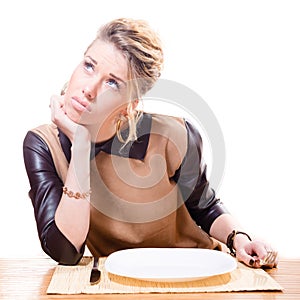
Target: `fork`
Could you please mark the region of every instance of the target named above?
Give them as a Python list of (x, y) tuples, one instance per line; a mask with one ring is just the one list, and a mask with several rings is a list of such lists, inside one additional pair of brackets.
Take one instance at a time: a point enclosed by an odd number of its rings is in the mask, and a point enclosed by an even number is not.
[(277, 251), (267, 251), (267, 254), (265, 258), (264, 259), (260, 259), (259, 262), (261, 266), (265, 266), (268, 267), (273, 266), (273, 265), (276, 260), (278, 253)]

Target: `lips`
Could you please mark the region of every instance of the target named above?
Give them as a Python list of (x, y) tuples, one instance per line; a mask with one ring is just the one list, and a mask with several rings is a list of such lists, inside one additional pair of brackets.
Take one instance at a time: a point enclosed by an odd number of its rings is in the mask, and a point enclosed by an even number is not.
[(92, 111), (90, 109), (90, 104), (87, 100), (86, 102), (85, 100), (78, 97), (72, 97), (71, 99), (71, 103), (75, 110), (79, 111), (80, 112), (88, 111), (88, 112)]

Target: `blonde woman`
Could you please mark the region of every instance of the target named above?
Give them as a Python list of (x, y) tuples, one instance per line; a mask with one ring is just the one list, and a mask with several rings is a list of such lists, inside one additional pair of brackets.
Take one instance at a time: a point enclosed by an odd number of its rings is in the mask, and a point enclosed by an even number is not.
[[(33, 204), (39, 237), (44, 251), (55, 260), (62, 264), (77, 264), (83, 255), (86, 245), (94, 256), (106, 256), (117, 250), (138, 247), (184, 247), (220, 249), (220, 242), (225, 243), (239, 260), (252, 267), (260, 267), (262, 261), (272, 249), (264, 241), (252, 241), (217, 198), (206, 177), (206, 168), (203, 162), (201, 137), (193, 125), (184, 119), (147, 113), (136, 109), (142, 96), (153, 87), (160, 75), (163, 59), (163, 53), (158, 35), (144, 21), (128, 19), (116, 19), (101, 27), (95, 39), (87, 49), (82, 60), (75, 69), (63, 92), (51, 98), (51, 108), (52, 124), (40, 126), (29, 131), (24, 140), (24, 160), (31, 188), (29, 194)], [(268, 266), (273, 267), (278, 262), (272, 261)]]

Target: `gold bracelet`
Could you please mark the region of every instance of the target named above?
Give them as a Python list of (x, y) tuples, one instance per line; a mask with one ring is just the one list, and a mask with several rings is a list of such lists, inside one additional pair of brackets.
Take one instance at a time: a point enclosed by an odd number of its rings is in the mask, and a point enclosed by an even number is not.
[(90, 196), (91, 192), (91, 190), (90, 190), (87, 192), (83, 193), (75, 192), (75, 193), (72, 191), (68, 190), (68, 189), (65, 185), (63, 188), (63, 193), (67, 195), (68, 197), (78, 199), (85, 199)]

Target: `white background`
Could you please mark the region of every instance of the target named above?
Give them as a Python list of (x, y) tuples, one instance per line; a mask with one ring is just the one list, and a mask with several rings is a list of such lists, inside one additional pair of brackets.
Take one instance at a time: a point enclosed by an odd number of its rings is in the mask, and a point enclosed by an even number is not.
[(58, 92), (82, 57), (84, 50), (94, 37), (99, 26), (115, 17), (129, 17), (145, 19), (158, 31), (164, 44), (165, 54), (165, 67), (161, 77), (182, 83), (197, 92), (209, 105), (218, 119), (224, 135), (226, 147), (226, 169), (221, 187), (218, 191), (218, 195), (250, 234), (267, 239), (277, 248), (284, 257), (299, 257), (299, 180), (300, 154), (299, 131), (300, 125), (298, 104), (300, 96), (299, 82), (300, 76), (300, 1), (240, 1), (160, 1), (92, 1), (88, 0), (76, 1), (53, 0), (49, 1), (22, 0), (1, 1), (0, 12), (1, 62), (0, 66), (1, 106), (1, 155), (0, 240), (0, 257), (44, 255), (39, 245), (31, 203), (27, 195), (29, 186), (23, 163), (22, 144), (26, 131), (37, 125), (50, 122), (49, 99), (52, 94)]

